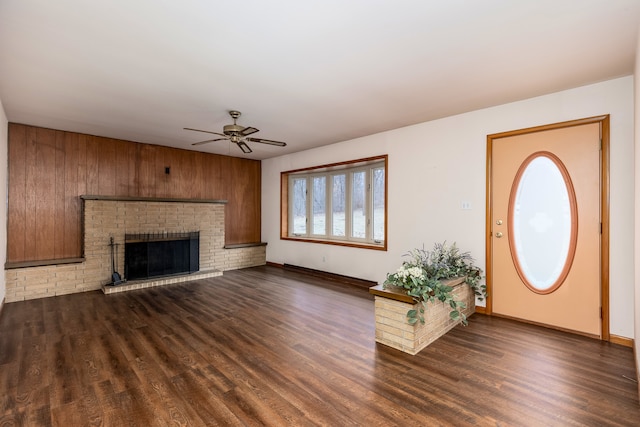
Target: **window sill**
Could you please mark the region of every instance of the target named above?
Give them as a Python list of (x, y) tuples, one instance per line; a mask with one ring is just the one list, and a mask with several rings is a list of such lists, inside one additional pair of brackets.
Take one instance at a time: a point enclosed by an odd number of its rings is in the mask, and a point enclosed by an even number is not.
[(357, 248), (374, 250), (387, 251), (387, 247), (386, 242), (383, 244), (373, 244), (353, 242), (333, 240), (328, 240), (313, 238), (308, 238), (294, 237), (282, 236), (281, 240), (295, 241), (302, 242), (324, 244), (347, 247), (352, 247)]

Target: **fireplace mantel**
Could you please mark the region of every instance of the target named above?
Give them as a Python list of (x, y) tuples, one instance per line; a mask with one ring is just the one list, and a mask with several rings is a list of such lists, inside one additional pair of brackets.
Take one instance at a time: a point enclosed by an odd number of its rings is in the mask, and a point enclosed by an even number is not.
[(169, 198), (143, 197), (115, 196), (89, 195), (81, 195), (80, 198), (84, 200), (114, 201), (143, 202), (158, 202), (181, 203), (204, 203), (223, 204), (227, 204), (228, 200), (208, 199), (191, 199)]

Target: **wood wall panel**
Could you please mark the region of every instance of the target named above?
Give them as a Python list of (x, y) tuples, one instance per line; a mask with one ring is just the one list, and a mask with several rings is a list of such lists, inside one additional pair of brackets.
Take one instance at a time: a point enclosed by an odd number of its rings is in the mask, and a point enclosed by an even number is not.
[(169, 148), (161, 147), (157, 147), (156, 162), (153, 170), (156, 183), (156, 188), (159, 193), (158, 197), (172, 197), (172, 193), (170, 190), (170, 183), (172, 176), (165, 174), (164, 170), (166, 166), (170, 166), (170, 163), (177, 162), (177, 158), (180, 154), (175, 152), (173, 161)]
[[(77, 191), (71, 194), (89, 194), (87, 187), (87, 142), (88, 136), (83, 134), (72, 134), (77, 136), (77, 141), (75, 141), (77, 145), (78, 155), (78, 162), (77, 166), (78, 170), (77, 179)], [(11, 133), (9, 133), (9, 138), (11, 141)], [(67, 165), (67, 167), (72, 167), (71, 165)], [(74, 142), (72, 139), (70, 143)]]
[(65, 216), (65, 187), (66, 169), (65, 136), (63, 131), (55, 131), (55, 164), (54, 168), (55, 178), (55, 190), (54, 201), (55, 205), (54, 226), (54, 254), (64, 254)]
[(155, 163), (155, 152), (152, 151), (154, 147), (149, 145), (140, 144), (137, 148), (136, 162), (137, 166), (136, 177), (137, 194), (142, 197), (155, 197), (154, 187), (156, 182), (153, 178), (153, 170)]
[[(260, 193), (261, 165), (259, 161), (209, 154), (158, 146), (9, 123), (9, 152), (8, 237), (7, 262), (40, 261), (80, 257), (82, 253), (81, 195), (182, 198), (187, 199), (226, 199), (226, 244), (251, 243), (260, 242)], [(165, 167), (170, 167), (170, 174), (165, 174)]]
[(56, 152), (55, 131), (48, 129), (39, 128), (36, 133), (37, 137), (36, 146), (36, 172), (35, 184), (36, 196), (35, 203), (36, 243), (36, 259), (50, 259), (55, 252), (54, 251), (56, 205), (55, 200), (55, 179), (56, 173), (55, 164)]
[(25, 211), (24, 256), (29, 253), (34, 258), (36, 250), (36, 215), (34, 214), (36, 210), (36, 200), (37, 196), (34, 190), (37, 186), (36, 177), (37, 166), (36, 165), (36, 152), (37, 128), (28, 128), (25, 141), (25, 148), (26, 152), (25, 157), (25, 172), (26, 172), (24, 193), (25, 203)]
[(136, 165), (133, 161), (135, 158), (135, 148), (132, 144), (128, 144), (119, 140), (114, 140), (116, 145), (115, 148), (115, 194), (122, 195), (131, 196), (132, 179), (130, 177), (130, 172), (135, 170), (131, 165)]
[(85, 140), (86, 146), (86, 188), (87, 194), (100, 194), (99, 177), (100, 168), (99, 167), (99, 155), (98, 151), (99, 145), (95, 143), (93, 136), (88, 136)]
[(113, 196), (117, 195), (116, 188), (116, 174), (118, 167), (116, 152), (116, 141), (112, 139), (94, 137), (94, 143), (99, 144), (103, 140), (104, 142), (98, 149), (100, 155), (98, 164), (99, 168), (99, 194)]
[(205, 198), (207, 194), (218, 193), (223, 191), (222, 186), (224, 181), (222, 175), (222, 169), (226, 170), (230, 169), (229, 162), (230, 157), (219, 156), (203, 159), (204, 167), (203, 173), (204, 177), (201, 190)]
[[(260, 173), (260, 168), (241, 168), (239, 163), (243, 159), (235, 158), (229, 158), (230, 168), (234, 185), (232, 191), (229, 196), (229, 202), (238, 207), (245, 217), (251, 218), (251, 221), (243, 222), (235, 221), (234, 216), (229, 209), (225, 219), (225, 229), (230, 231), (234, 235), (250, 235), (253, 241), (260, 241), (260, 227), (254, 230), (249, 227), (249, 223), (260, 223)], [(241, 242), (231, 242), (227, 239), (228, 243), (243, 243)], [(259, 234), (251, 234), (257, 232)]]
[(82, 230), (81, 229), (81, 208), (80, 199), (75, 196), (85, 189), (79, 185), (81, 153), (78, 134), (68, 132), (64, 132), (64, 139), (65, 143), (64, 154), (65, 159), (64, 178), (64, 240), (63, 251), (60, 257), (65, 258), (69, 258), (74, 257), (76, 249), (81, 245)]
[(12, 230), (13, 238), (13, 244), (7, 246), (7, 259), (20, 259), (25, 255), (26, 199), (26, 147), (27, 130), (26, 126), (14, 125), (11, 134), (13, 139), (9, 141), (8, 148), (8, 159), (14, 159), (14, 167), (8, 169), (8, 181), (12, 186), (12, 190), (8, 194), (8, 213), (7, 226), (9, 230)]

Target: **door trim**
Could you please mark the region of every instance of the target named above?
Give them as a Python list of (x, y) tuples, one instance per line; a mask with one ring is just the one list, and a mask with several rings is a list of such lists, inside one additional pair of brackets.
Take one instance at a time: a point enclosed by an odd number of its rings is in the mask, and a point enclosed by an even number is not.
[(610, 236), (609, 232), (610, 162), (610, 115), (598, 116), (540, 126), (505, 132), (487, 135), (486, 172), (486, 214), (485, 237), (485, 263), (487, 297), (485, 310), (477, 310), (488, 315), (493, 315), (492, 304), (493, 279), (492, 272), (492, 233), (493, 219), (491, 210), (492, 202), (492, 184), (491, 180), (492, 172), (493, 141), (500, 138), (583, 125), (596, 123), (600, 124), (601, 153), (600, 158), (600, 212), (601, 218), (600, 261), (601, 329), (601, 340), (610, 342), (609, 305), (609, 256)]

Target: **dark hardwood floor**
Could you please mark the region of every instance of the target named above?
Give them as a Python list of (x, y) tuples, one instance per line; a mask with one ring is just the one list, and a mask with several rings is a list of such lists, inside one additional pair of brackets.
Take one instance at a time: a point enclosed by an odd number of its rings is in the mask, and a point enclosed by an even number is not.
[(267, 266), (225, 273), (222, 277), (107, 296), (95, 292), (5, 304), (0, 321), (0, 426), (180, 426), (225, 425), (314, 426), (473, 425), (484, 426), (640, 426), (640, 410), (632, 350), (625, 347), (503, 319), (474, 314), (468, 327), (457, 327), (414, 357), (375, 343), (373, 301), (368, 291), (277, 268)]

